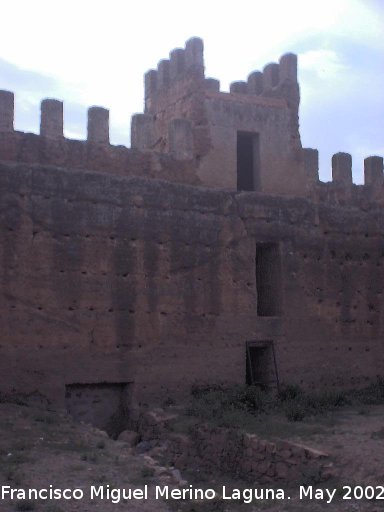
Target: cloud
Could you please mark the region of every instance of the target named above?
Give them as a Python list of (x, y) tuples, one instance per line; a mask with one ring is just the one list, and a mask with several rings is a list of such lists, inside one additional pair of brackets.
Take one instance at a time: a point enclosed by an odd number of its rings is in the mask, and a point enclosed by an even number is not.
[[(68, 0), (60, 4), (60, 9), (50, 0), (12, 0), (2, 12), (4, 21), (0, 35), (0, 86), (16, 92), (16, 123), (19, 129), (38, 131), (39, 103), (43, 97), (55, 97), (64, 101), (66, 135), (85, 138), (86, 107), (97, 104), (110, 109), (112, 143), (129, 145), (130, 116), (143, 110), (143, 74), (168, 55), (169, 51), (194, 35), (204, 38), (207, 75), (220, 79), (225, 90), (231, 81), (245, 79), (250, 72), (263, 66), (289, 50), (299, 54), (299, 76), (302, 94), (301, 115), (301, 132), (304, 146), (319, 147), (322, 164), (321, 175), (326, 180), (329, 176), (329, 165), (331, 153), (346, 149), (353, 153), (356, 162), (364, 149), (371, 153), (382, 147), (384, 91), (382, 34), (384, 30), (384, 10), (381, 0), (325, 0), (321, 2), (269, 0), (238, 0), (235, 4), (228, 0), (182, 2), (175, 0), (129, 2), (125, 0), (87, 1)], [(357, 170), (357, 180), (361, 179), (361, 173)]]
[(353, 174), (355, 183), (363, 183), (363, 159), (368, 156), (383, 153), (384, 105), (384, 92), (383, 51), (364, 41), (359, 42), (337, 36), (332, 39), (332, 45), (328, 40), (327, 47), (320, 47), (325, 44), (322, 36), (301, 42), (303, 50), (299, 54), (299, 74), (302, 94), (301, 113), (301, 129), (303, 146), (318, 148), (320, 153), (320, 175), (323, 180), (331, 179), (331, 155), (341, 150), (353, 154)]
[[(2, 59), (0, 59), (0, 89), (9, 90), (15, 92), (15, 129), (21, 131), (39, 133), (40, 117), (40, 104), (42, 99), (47, 98), (51, 98), (60, 99), (71, 96), (71, 91), (70, 87), (66, 88), (64, 84), (51, 76), (41, 73), (24, 69)], [(66, 136), (76, 138), (85, 138), (86, 126), (86, 107), (75, 101), (69, 99), (64, 102), (64, 130)]]
[(316, 50), (311, 50), (300, 54), (300, 67), (302, 71), (309, 71), (315, 74), (317, 79), (322, 80), (327, 80), (336, 78), (349, 68), (342, 62), (340, 57), (334, 50), (322, 49), (318, 49)]

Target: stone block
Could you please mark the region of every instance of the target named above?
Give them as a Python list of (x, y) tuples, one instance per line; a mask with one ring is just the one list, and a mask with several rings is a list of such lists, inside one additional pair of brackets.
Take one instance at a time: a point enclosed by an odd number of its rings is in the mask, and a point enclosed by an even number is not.
[(247, 94), (247, 82), (241, 81), (235, 81), (237, 82), (232, 82), (230, 85), (230, 93)]
[(53, 99), (44, 99), (41, 103), (41, 110), (40, 133), (41, 135), (50, 139), (59, 139), (63, 138), (63, 102)]
[(263, 70), (263, 90), (267, 90), (278, 85), (279, 81), (279, 65), (276, 63), (271, 63), (267, 65), (266, 65)]
[(286, 80), (297, 82), (297, 55), (291, 53), (287, 53), (282, 56), (279, 61), (279, 81), (282, 82)]
[(205, 81), (205, 88), (207, 91), (218, 92), (220, 91), (220, 81), (216, 79), (212, 78), (206, 78)]
[(91, 142), (101, 144), (109, 144), (109, 110), (104, 108), (95, 106), (88, 109), (88, 134), (87, 138), (88, 142)]
[(311, 148), (303, 148), (303, 156), (304, 168), (305, 174), (308, 180), (311, 184), (319, 182), (319, 157), (318, 150)]
[(383, 158), (378, 156), (370, 156), (364, 160), (364, 181), (365, 185), (382, 186), (384, 181), (383, 176)]
[(185, 50), (180, 48), (175, 48), (170, 54), (170, 80), (176, 80), (180, 78), (184, 75), (185, 69)]
[(332, 178), (334, 183), (339, 184), (347, 185), (352, 185), (352, 158), (350, 154), (340, 152), (333, 155), (332, 160)]
[(186, 43), (185, 50), (185, 63), (186, 69), (192, 69), (204, 71), (204, 57), (203, 55), (204, 51), (204, 47), (203, 40), (197, 37), (189, 39)]
[(158, 69), (157, 82), (158, 88), (165, 88), (169, 86), (170, 78), (170, 61), (165, 59), (160, 61), (158, 65)]
[(262, 93), (263, 89), (263, 73), (259, 71), (255, 71), (248, 76), (247, 85), (247, 90), (249, 94), (253, 94), (258, 95)]

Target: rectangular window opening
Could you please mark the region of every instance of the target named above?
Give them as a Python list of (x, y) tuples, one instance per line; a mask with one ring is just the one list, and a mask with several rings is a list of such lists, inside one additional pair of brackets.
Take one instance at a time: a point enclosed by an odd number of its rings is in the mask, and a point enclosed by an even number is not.
[(248, 341), (246, 344), (246, 384), (249, 385), (259, 386), (264, 389), (278, 388), (278, 379), (274, 348), (273, 341)]
[(237, 191), (253, 191), (260, 190), (260, 149), (259, 134), (257, 133), (237, 131)]
[(281, 266), (279, 245), (275, 243), (256, 243), (256, 280), (257, 302), (257, 315), (266, 317), (281, 315), (282, 301)]

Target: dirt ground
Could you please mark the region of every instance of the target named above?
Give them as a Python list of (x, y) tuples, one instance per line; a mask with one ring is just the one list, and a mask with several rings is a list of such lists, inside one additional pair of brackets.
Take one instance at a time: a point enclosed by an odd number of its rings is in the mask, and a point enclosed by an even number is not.
[(310, 441), (311, 445), (331, 454), (340, 470), (344, 484), (384, 485), (384, 405), (378, 406), (364, 406), (357, 409), (349, 408), (340, 410), (329, 417), (330, 423), (323, 433), (310, 435), (304, 442)]
[[(31, 510), (45, 512), (140, 511), (145, 512), (180, 511), (184, 512), (233, 511), (255, 512), (260, 510), (272, 512), (289, 511), (295, 512), (324, 511), (363, 511), (372, 512), (384, 510), (384, 491), (382, 500), (341, 500), (343, 485), (379, 486), (384, 484), (384, 406), (366, 406), (362, 409), (343, 409), (307, 424), (292, 428), (287, 423), (286, 436), (327, 452), (331, 455), (340, 473), (340, 477), (323, 485), (323, 489), (337, 489), (335, 498), (328, 504), (323, 500), (299, 499), (299, 484), (284, 488), (285, 500), (258, 500), (248, 504), (232, 500), (208, 500), (200, 501), (155, 499), (155, 486), (167, 486), (171, 489), (194, 487), (211, 488), (220, 491), (223, 484), (229, 489), (250, 487), (243, 482), (234, 481), (218, 473), (208, 475), (200, 473), (198, 468), (191, 468), (182, 475), (177, 471), (157, 465), (147, 451), (139, 454), (126, 443), (109, 439), (106, 434), (89, 426), (75, 423), (67, 416), (30, 407), (6, 403), (0, 403), (0, 485), (15, 489), (41, 488), (80, 489), (85, 494), (81, 500), (20, 500), (0, 499), (0, 512), (7, 512)], [(113, 504), (110, 500), (89, 497), (91, 486), (107, 489), (148, 489), (148, 500), (128, 499)]]

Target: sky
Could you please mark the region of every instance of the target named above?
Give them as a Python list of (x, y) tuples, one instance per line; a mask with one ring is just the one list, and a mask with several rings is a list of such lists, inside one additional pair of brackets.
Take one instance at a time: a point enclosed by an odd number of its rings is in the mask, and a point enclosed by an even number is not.
[(320, 150), (320, 178), (325, 181), (331, 180), (331, 155), (339, 151), (350, 152), (353, 157), (353, 178), (355, 183), (363, 182), (363, 158), (373, 155), (384, 155), (384, 0), (156, 0), (92, 0), (7, 0), (2, 7), (2, 27), (0, 33), (0, 88), (15, 92), (15, 129), (38, 133), (40, 101), (47, 97), (64, 100), (64, 132), (67, 137), (84, 139), (86, 135), (86, 116), (88, 106), (99, 105), (110, 109), (111, 143), (130, 146), (130, 119), (132, 114), (143, 111), (143, 75), (174, 48), (183, 46), (189, 37), (196, 36), (204, 39), (206, 76), (220, 79), (222, 91), (228, 90), (230, 81), (245, 80), (249, 73), (277, 60), (284, 53), (293, 52), (298, 55), (301, 95), (300, 128), (303, 147), (311, 147)]

